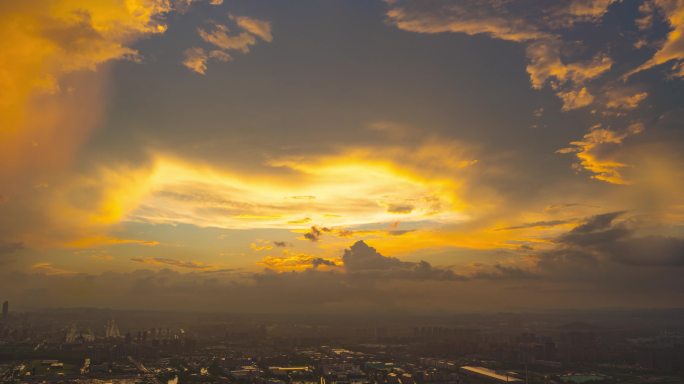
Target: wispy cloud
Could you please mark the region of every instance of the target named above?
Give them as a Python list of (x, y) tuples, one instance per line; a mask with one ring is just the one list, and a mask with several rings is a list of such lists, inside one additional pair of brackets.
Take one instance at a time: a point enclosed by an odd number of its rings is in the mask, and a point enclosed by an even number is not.
[(653, 23), (653, 18), (656, 10), (662, 11), (671, 30), (668, 34), (666, 40), (650, 59), (625, 75), (628, 77), (651, 68), (669, 63), (672, 64), (670, 68), (672, 75), (676, 77), (684, 77), (684, 22), (684, 2), (677, 0), (648, 0), (640, 7), (643, 17), (637, 20), (637, 24), (640, 29), (648, 29)]
[(250, 52), (251, 47), (257, 44), (257, 38), (269, 43), (273, 40), (271, 29), (271, 24), (267, 21), (257, 19), (245, 16), (238, 16), (230, 15), (230, 20), (234, 21), (238, 29), (243, 32), (232, 33), (227, 25), (215, 22), (211, 22), (210, 28), (198, 28), (197, 33), (203, 41), (214, 47), (207, 52), (204, 48), (198, 47), (189, 48), (185, 52), (185, 56), (182, 64), (189, 69), (199, 74), (205, 74), (207, 69), (207, 65), (210, 60), (215, 60), (221, 62), (227, 62), (233, 59), (229, 52), (236, 51), (245, 54)]
[(622, 144), (625, 139), (643, 132), (643, 125), (639, 123), (634, 123), (622, 132), (620, 132), (596, 126), (579, 141), (571, 142), (572, 146), (558, 150), (559, 153), (574, 153), (579, 161), (576, 167), (578, 169), (584, 169), (592, 173), (593, 178), (610, 183), (617, 184), (624, 184), (629, 183), (620, 172), (620, 169), (628, 166), (619, 160), (611, 149)]
[[(565, 43), (559, 30), (570, 28), (577, 22), (596, 22), (603, 16), (613, 1), (607, 0), (597, 2), (575, 1), (560, 3), (548, 3), (546, 7), (518, 7), (496, 1), (463, 1), (455, 4), (447, 1), (426, 2), (410, 1), (401, 1), (391, 2), (387, 14), (388, 22), (404, 30), (422, 33), (437, 33), (448, 32), (472, 35), (486, 35), (493, 38), (523, 44), (526, 48), (528, 59), (527, 71), (533, 88), (539, 89), (548, 84), (554, 89), (563, 102), (563, 110), (571, 110), (589, 106), (594, 99), (584, 83), (602, 75), (612, 67), (612, 60), (604, 52), (599, 52), (590, 60), (568, 62), (567, 58), (561, 58)], [(534, 12), (526, 12), (534, 8)]]
[(67, 275), (73, 275), (77, 273), (74, 271), (54, 266), (51, 262), (39, 262), (31, 266), (31, 270), (36, 273), (47, 275), (56, 275), (60, 276)]
[(221, 269), (220, 267), (213, 265), (208, 265), (204, 263), (195, 261), (187, 261), (170, 258), (156, 257), (149, 258), (132, 258), (129, 260), (136, 262), (150, 265), (159, 266), (169, 266), (181, 268), (185, 269), (200, 270), (214, 270)]
[(267, 42), (272, 42), (273, 38), (271, 30), (271, 25), (269, 22), (245, 16), (238, 16), (230, 15), (231, 19), (235, 21), (238, 26), (247, 32), (253, 35), (258, 37)]

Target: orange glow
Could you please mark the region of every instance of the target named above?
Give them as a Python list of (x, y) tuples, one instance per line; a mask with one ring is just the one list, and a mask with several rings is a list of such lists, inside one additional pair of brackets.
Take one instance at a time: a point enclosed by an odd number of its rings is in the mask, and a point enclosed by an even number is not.
[[(353, 150), (332, 157), (295, 160), (289, 159), (274, 161), (265, 168), (263, 173), (246, 175), (236, 172), (187, 163), (161, 155), (157, 155), (154, 168), (143, 183), (130, 183), (136, 191), (142, 185), (146, 186), (146, 193), (116, 193), (112, 195), (141, 196), (136, 209), (130, 211), (129, 219), (160, 223), (186, 223), (206, 227), (235, 228), (308, 228), (312, 223), (330, 226), (354, 226), (377, 223), (430, 221), (435, 222), (457, 222), (467, 219), (461, 211), (464, 205), (457, 194), (460, 185), (456, 173), (471, 163), (447, 161), (434, 165), (452, 170), (455, 177), (447, 178), (422, 167), (420, 155), (402, 164), (393, 161), (392, 156), (401, 155), (394, 150), (371, 158), (367, 151)], [(295, 172), (287, 177), (273, 173), (275, 167), (286, 167)], [(116, 206), (127, 205), (114, 199), (103, 204)], [(445, 148), (435, 147), (431, 153), (443, 151)], [(424, 148), (419, 148), (417, 153), (429, 151)], [(420, 174), (417, 169), (428, 171)]]

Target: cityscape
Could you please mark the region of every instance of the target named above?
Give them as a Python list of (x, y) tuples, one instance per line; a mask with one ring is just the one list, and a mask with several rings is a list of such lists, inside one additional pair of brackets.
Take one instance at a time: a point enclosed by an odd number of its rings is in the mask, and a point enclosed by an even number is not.
[(684, 383), (684, 310), (646, 311), (617, 311), (570, 313), (506, 313), (468, 314), (439, 318), (432, 316), (365, 318), (359, 315), (339, 316), (291, 316), (80, 309), (48, 310), (31, 313), (9, 313), (5, 303), (0, 334), (0, 370), (3, 383), (157, 383), (366, 384), (564, 383)]
[(684, 384), (684, 0), (0, 0), (0, 384), (191, 384)]

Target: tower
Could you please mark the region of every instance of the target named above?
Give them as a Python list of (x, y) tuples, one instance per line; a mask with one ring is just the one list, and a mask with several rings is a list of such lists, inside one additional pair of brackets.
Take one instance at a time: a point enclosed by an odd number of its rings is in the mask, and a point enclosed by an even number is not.
[(120, 332), (118, 326), (114, 320), (111, 320), (106, 323), (105, 328), (105, 337), (109, 339), (110, 338), (119, 338), (120, 336)]

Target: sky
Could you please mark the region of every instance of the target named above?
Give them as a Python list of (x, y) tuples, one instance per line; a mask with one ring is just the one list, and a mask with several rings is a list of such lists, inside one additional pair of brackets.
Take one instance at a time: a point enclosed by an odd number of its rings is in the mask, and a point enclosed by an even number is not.
[(452, 313), (476, 311), (681, 307), (684, 295), (684, 0), (458, 0), (295, 0), (40, 0), (0, 3), (0, 295), (16, 308), (97, 307), (276, 313)]

